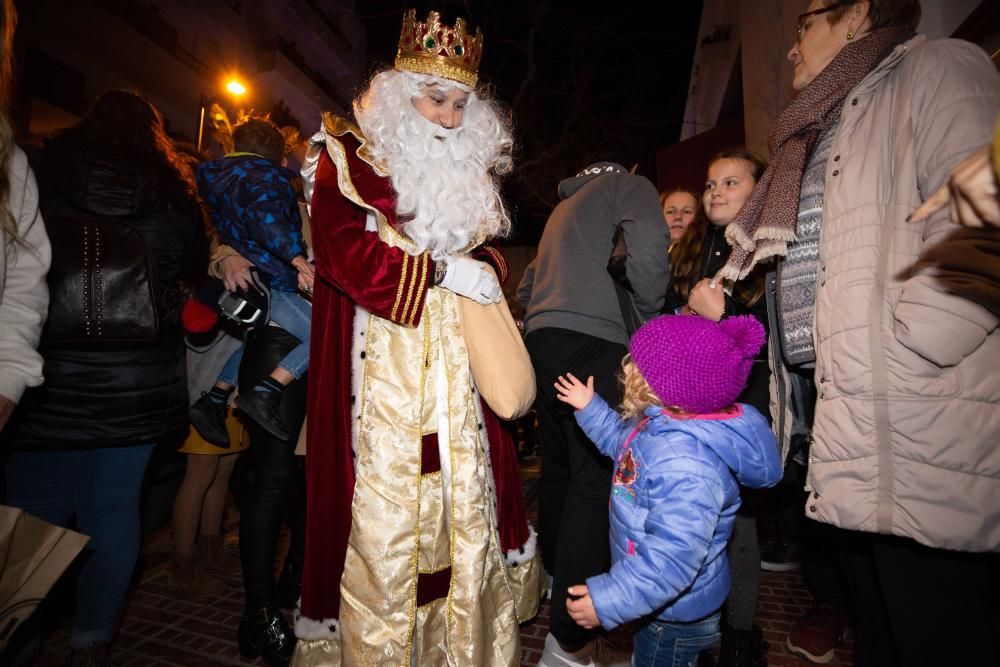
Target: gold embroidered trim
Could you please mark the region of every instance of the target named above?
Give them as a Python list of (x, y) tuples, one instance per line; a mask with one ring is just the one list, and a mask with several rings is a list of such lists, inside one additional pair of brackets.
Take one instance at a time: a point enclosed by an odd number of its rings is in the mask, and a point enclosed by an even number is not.
[[(450, 373), (445, 372), (446, 386), (446, 394), (445, 399), (447, 408), (448, 432), (448, 455), (450, 463), (450, 474), (449, 481), (451, 489), (449, 496), (451, 506), (444, 511), (450, 511), (449, 532), (449, 565), (454, 566), (455, 560), (455, 534), (457, 521), (455, 515), (455, 477), (456, 465), (453, 447), (451, 443), (454, 436), (454, 430), (455, 424), (452, 412), (452, 377)], [(452, 627), (454, 622), (453, 613), (453, 592), (450, 586), (447, 598), (447, 621), (448, 627)], [(442, 299), (442, 310), (448, 306), (450, 299)], [(452, 296), (456, 299), (462, 297)], [(453, 306), (457, 309), (457, 305)]]
[[(445, 570), (451, 567), (450, 563), (447, 565), (445, 565), (436, 569), (424, 570), (418, 570), (418, 574), (428, 575), (437, 573)], [(433, 474), (440, 474), (438, 473), (430, 473)]]
[(435, 604), (442, 603), (445, 598), (436, 598), (428, 602), (423, 605), (419, 605), (418, 609), (422, 610), (427, 608)]
[(373, 168), (381, 176), (389, 176), (387, 167), (376, 161), (369, 145), (361, 130), (357, 125), (342, 117), (329, 112), (323, 112), (321, 116), (324, 129), (333, 136), (340, 137), (346, 134), (351, 134), (358, 140), (360, 145), (356, 152), (357, 157)]
[[(418, 260), (420, 263), (420, 276), (416, 286), (416, 293), (420, 295), (424, 293), (428, 271), (429, 261), (427, 253), (423, 253)], [(407, 319), (406, 323), (410, 325), (414, 325), (419, 308), (420, 300), (419, 295), (413, 302), (413, 306), (412, 311)], [(410, 299), (414, 291), (411, 286), (410, 294), (407, 297), (407, 305), (404, 309), (404, 313), (409, 309)], [(416, 277), (416, 271), (414, 271), (414, 277)]]
[[(366, 369), (362, 368), (360, 397), (361, 405), (359, 412), (359, 422), (358, 426), (359, 440), (361, 431), (364, 423), (365, 409), (366, 404), (365, 401), (367, 386), (367, 376)], [(372, 359), (371, 352), (371, 344), (372, 319), (373, 315), (369, 313), (367, 326), (365, 334), (365, 355), (364, 364), (367, 365), (368, 359)], [(352, 365), (356, 360), (351, 360)]]
[(412, 325), (411, 319), (408, 314), (413, 300), (414, 290), (414, 284), (417, 279), (417, 268), (416, 264), (420, 261), (421, 256), (412, 257), (414, 264), (413, 270), (407, 283), (407, 293), (399, 323), (405, 325)]
[(500, 252), (489, 246), (487, 246), (483, 249), (490, 254), (497, 262), (500, 274), (499, 278), (501, 283), (505, 282), (509, 269), (506, 261)]
[[(416, 481), (416, 497), (414, 539), (414, 545), (412, 559), (412, 584), (409, 593), (410, 602), (409, 625), (404, 664), (410, 664), (413, 650), (413, 640), (415, 625), (417, 586), (417, 579), (419, 571), (420, 537), (420, 504), (422, 475), (418, 467)], [(426, 313), (422, 319), (423, 327), (423, 358), (420, 375), (419, 418), (417, 445), (417, 461), (422, 460), (422, 440), (425, 396), (427, 373), (427, 362), (430, 345), (430, 315)]]
[(391, 321), (398, 321), (405, 324), (405, 315), (408, 307), (410, 296), (408, 296), (406, 304), (403, 309), (403, 319), (397, 319), (397, 315), (403, 292), (404, 286), (407, 282), (408, 267), (411, 259), (410, 255), (404, 253), (400, 277), (398, 284), (396, 296), (390, 315)]
[[(360, 139), (360, 130), (345, 120), (328, 113), (324, 117), (324, 126), (326, 130), (326, 148), (337, 169), (338, 185), (342, 194), (355, 204), (375, 215), (380, 239), (389, 245), (400, 248), (410, 255), (420, 254), (413, 242), (394, 229), (380, 210), (364, 201), (356, 189), (351, 178), (344, 145), (337, 137), (349, 133)], [(380, 175), (385, 176), (375, 164), (365, 159), (359, 152), (357, 156), (375, 169)]]
[[(439, 470), (428, 473), (422, 473), (421, 475), (422, 479), (426, 480), (434, 477), (435, 476), (441, 476), (443, 472)], [(426, 572), (421, 571), (422, 574)]]

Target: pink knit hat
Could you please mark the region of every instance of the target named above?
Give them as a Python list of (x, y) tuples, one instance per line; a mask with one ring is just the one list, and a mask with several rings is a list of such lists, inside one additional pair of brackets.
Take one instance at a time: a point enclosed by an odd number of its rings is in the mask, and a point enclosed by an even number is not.
[(765, 328), (751, 315), (729, 317), (718, 323), (698, 316), (665, 315), (651, 320), (637, 330), (630, 343), (631, 357), (644, 378), (664, 405), (699, 414), (716, 412), (733, 404), (746, 385), (754, 358), (765, 342)]

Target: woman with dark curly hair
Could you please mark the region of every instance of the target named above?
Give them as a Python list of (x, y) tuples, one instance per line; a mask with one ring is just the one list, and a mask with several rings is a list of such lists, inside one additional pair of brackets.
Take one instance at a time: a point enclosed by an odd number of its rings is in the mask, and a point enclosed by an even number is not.
[[(63, 255), (54, 252), (49, 318), (41, 340), (45, 385), (27, 391), (6, 431), (12, 451), (6, 469), (7, 503), (57, 525), (66, 525), (75, 515), (79, 531), (90, 537), (79, 575), (70, 664), (110, 665), (109, 651), (138, 554), (140, 540), (139, 495), (145, 470), (156, 443), (187, 428), (187, 387), (180, 314), (187, 282), (208, 266), (203, 217), (191, 171), (175, 152), (165, 132), (161, 115), (146, 99), (127, 91), (104, 93), (84, 120), (47, 141), (39, 156), (37, 168), (41, 207), (55, 249), (63, 238)], [(61, 261), (70, 267), (78, 251), (85, 259), (81, 291), (84, 307), (81, 327), (91, 336), (73, 340), (64, 334), (77, 312), (76, 299), (61, 298), (52, 280)], [(149, 262), (146, 279), (125, 285), (115, 279), (125, 272), (115, 263), (116, 243), (123, 238), (139, 239)], [(113, 319), (122, 327), (150, 333), (106, 341)], [(84, 239), (79, 246), (65, 243), (75, 233)], [(150, 309), (131, 308), (145, 299), (152, 302)]]

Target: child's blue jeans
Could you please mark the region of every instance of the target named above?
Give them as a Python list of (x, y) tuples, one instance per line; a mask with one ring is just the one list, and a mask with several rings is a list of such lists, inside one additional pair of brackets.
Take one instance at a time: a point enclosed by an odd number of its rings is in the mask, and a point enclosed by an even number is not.
[(718, 611), (703, 619), (692, 623), (670, 622), (655, 620), (650, 622), (635, 633), (632, 663), (633, 667), (694, 667), (697, 663), (700, 654), (713, 649), (720, 639), (720, 612)]
[[(305, 373), (309, 364), (309, 346), (311, 323), (311, 302), (293, 292), (272, 291), (270, 295), (269, 312), (269, 320), (299, 340), (300, 344), (294, 348), (277, 364), (298, 379)], [(243, 353), (242, 344), (229, 358), (219, 375), (218, 380), (234, 386), (237, 384), (239, 369)]]

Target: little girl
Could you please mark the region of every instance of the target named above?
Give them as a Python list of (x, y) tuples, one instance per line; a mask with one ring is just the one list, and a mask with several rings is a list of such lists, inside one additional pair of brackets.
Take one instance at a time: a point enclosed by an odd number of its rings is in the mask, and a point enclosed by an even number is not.
[(577, 408), (576, 419), (582, 429), (604, 454), (617, 461), (610, 503), (610, 536), (613, 564), (610, 571), (569, 588), (568, 613), (584, 629), (600, 625), (609, 630), (632, 619), (646, 619), (634, 638), (633, 666), (696, 665), (699, 654), (713, 648), (719, 637), (720, 609), (731, 587), (725, 550), (740, 501), (738, 482), (749, 487), (773, 486), (781, 477), (778, 449), (767, 421), (754, 407), (734, 402), (745, 386), (754, 358), (766, 339), (764, 329), (753, 316), (736, 316), (717, 322), (697, 316), (665, 315), (648, 322), (634, 334), (623, 367), (624, 397), (620, 416), (594, 393), (592, 376), (585, 385), (572, 375), (561, 376), (556, 384), (559, 399)]

